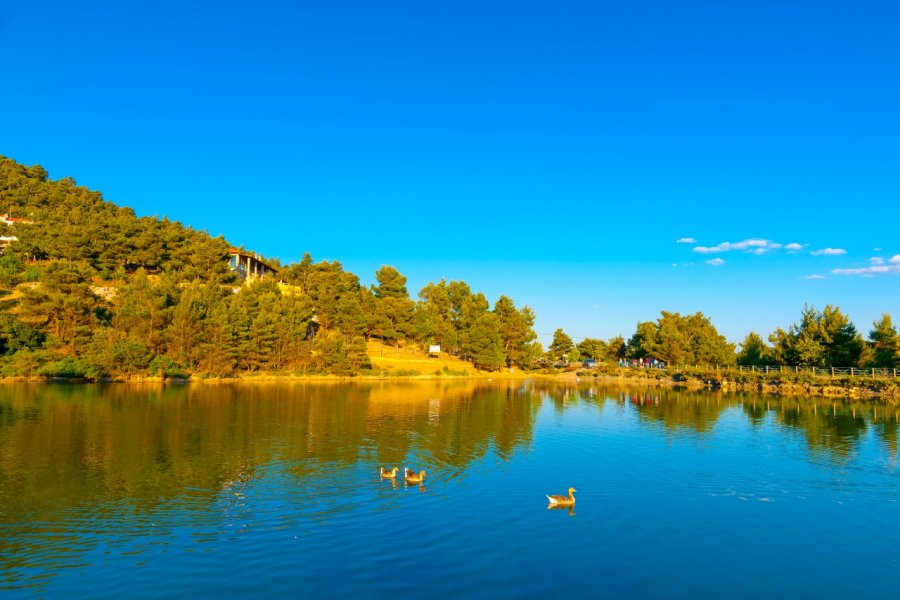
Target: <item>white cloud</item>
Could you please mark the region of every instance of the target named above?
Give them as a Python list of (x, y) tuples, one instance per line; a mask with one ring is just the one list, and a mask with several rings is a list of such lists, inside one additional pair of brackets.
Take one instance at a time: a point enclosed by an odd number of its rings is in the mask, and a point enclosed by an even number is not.
[[(754, 255), (761, 255), (784, 251), (790, 254), (796, 254), (807, 249), (810, 245), (797, 242), (781, 243), (763, 238), (750, 238), (735, 242), (722, 242), (712, 246), (705, 246), (697, 245), (693, 247), (693, 252), (700, 254), (721, 254), (734, 251)], [(826, 247), (810, 251), (812, 256), (842, 256), (848, 253), (845, 248)], [(883, 259), (872, 258), (871, 266), (878, 266), (883, 264)], [(677, 243), (693, 243), (694, 238), (680, 238)], [(900, 254), (891, 259), (891, 264), (900, 264)], [(705, 261), (709, 264), (717, 266), (723, 264), (719, 262)]]
[(676, 240), (676, 243), (683, 244), (681, 243), (690, 244), (696, 243), (696, 239), (692, 237), (683, 237)]
[(900, 274), (900, 260), (896, 264), (884, 265), (874, 265), (867, 267), (840, 269), (833, 269), (831, 274), (843, 276), (858, 276), (871, 277), (879, 275), (894, 274)]
[(813, 275), (809, 275), (804, 279), (811, 280), (821, 280), (826, 278), (825, 276), (817, 274), (811, 274)]
[(900, 254), (893, 256), (889, 261), (890, 265), (900, 264)]
[(715, 258), (710, 260), (705, 261), (706, 263), (711, 265), (714, 266), (720, 266), (726, 262), (723, 259), (719, 258)]
[(714, 246), (697, 246), (692, 250), (698, 253), (705, 254), (727, 252), (735, 250), (749, 252), (757, 254), (762, 254), (770, 250), (782, 248), (782, 244), (775, 243), (770, 240), (756, 238), (752, 238), (737, 242), (723, 242)]
[(871, 264), (874, 265), (880, 265), (884, 264), (884, 259), (880, 257), (873, 257), (869, 259)]

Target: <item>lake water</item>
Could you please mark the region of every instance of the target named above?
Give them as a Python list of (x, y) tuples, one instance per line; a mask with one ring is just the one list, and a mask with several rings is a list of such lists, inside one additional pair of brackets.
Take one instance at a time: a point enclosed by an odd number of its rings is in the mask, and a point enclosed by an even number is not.
[[(5, 598), (334, 597), (586, 597), (702, 598), (706, 597), (895, 598), (900, 580), (900, 479), (897, 405), (532, 382), (375, 384), (23, 385), (0, 385), (0, 596)], [(564, 494), (569, 486), (577, 488), (575, 509), (548, 510), (545, 494)], [(423, 486), (404, 484), (403, 466), (428, 472)], [(397, 483), (379, 478), (381, 465), (401, 468)]]

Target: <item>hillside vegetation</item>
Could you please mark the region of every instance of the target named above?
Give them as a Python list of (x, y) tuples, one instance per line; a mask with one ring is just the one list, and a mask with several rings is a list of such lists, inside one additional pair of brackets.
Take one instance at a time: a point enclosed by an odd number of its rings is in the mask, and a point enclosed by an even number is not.
[[(0, 213), (4, 213), (0, 266), (0, 377), (31, 376), (100, 378), (215, 376), (269, 373), (299, 375), (335, 374), (456, 375), (505, 370), (553, 372), (574, 369), (588, 358), (607, 368), (632, 364), (692, 365), (807, 365), (815, 367), (900, 367), (900, 339), (888, 313), (874, 323), (867, 340), (838, 306), (803, 307), (800, 323), (777, 329), (766, 340), (750, 332), (737, 350), (702, 312), (688, 315), (664, 311), (656, 321), (639, 322), (630, 338), (580, 338), (577, 344), (560, 328), (545, 351), (537, 341), (533, 310), (501, 295), (493, 304), (463, 281), (440, 281), (427, 284), (411, 299), (404, 275), (387, 264), (375, 272), (375, 285), (365, 286), (338, 261), (314, 261), (308, 253), (297, 263), (282, 266), (276, 258), (264, 260), (272, 268), (265, 276), (245, 281), (228, 266), (233, 248), (226, 240), (163, 218), (137, 216), (132, 210), (107, 201), (69, 178), (51, 180), (42, 166), (27, 167), (0, 156)], [(427, 349), (439, 344), (440, 358), (428, 358)]]
[(404, 275), (389, 265), (377, 270), (375, 286), (366, 287), (337, 261), (314, 262), (308, 254), (297, 263), (280, 268), (275, 275), (244, 282), (229, 268), (230, 246), (227, 241), (164, 219), (137, 216), (131, 209), (119, 207), (68, 178), (52, 181), (41, 166), (27, 167), (0, 156), (0, 210), (10, 216), (7, 235), (14, 238), (0, 257), (0, 376), (122, 377), (204, 375), (222, 377), (255, 372), (356, 374), (372, 369), (367, 344), (377, 339), (379, 345), (421, 353), (431, 344), (440, 344), (445, 353), (471, 369), (496, 370), (503, 366), (527, 366), (541, 354), (533, 330), (534, 314), (528, 307), (517, 308), (511, 299), (502, 296), (492, 308), (485, 297), (461, 281), (431, 283), (420, 291), (418, 302), (410, 299)]

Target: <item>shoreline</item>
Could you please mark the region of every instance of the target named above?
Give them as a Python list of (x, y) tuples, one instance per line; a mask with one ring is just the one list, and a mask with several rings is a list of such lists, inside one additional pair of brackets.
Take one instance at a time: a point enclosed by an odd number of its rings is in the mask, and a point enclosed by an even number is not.
[(558, 373), (517, 372), (469, 373), (465, 375), (431, 374), (405, 375), (354, 375), (306, 374), (302, 375), (270, 373), (247, 374), (230, 377), (207, 377), (165, 378), (157, 376), (102, 378), (94, 379), (34, 376), (30, 377), (0, 377), (0, 384), (28, 383), (35, 384), (69, 383), (74, 384), (172, 384), (177, 385), (200, 384), (261, 383), (365, 383), (445, 381), (450, 382), (472, 381), (477, 382), (539, 380), (578, 384), (595, 383), (647, 386), (676, 389), (717, 391), (727, 393), (750, 392), (776, 396), (817, 396), (831, 398), (878, 400), (889, 402), (900, 400), (900, 386), (895, 383), (878, 388), (861, 385), (835, 385), (835, 381), (797, 382), (777, 380), (739, 382), (725, 378), (705, 377), (686, 377), (681, 373), (656, 373), (656, 377), (577, 371)]
[(609, 383), (648, 385), (657, 387), (678, 388), (690, 390), (707, 390), (727, 393), (750, 392), (776, 396), (817, 396), (826, 398), (863, 399), (891, 402), (900, 400), (900, 387), (896, 384), (876, 389), (862, 385), (837, 385), (831, 380), (819, 382), (795, 382), (779, 380), (739, 382), (724, 378), (718, 379), (714, 377), (678, 379), (682, 374), (677, 373), (663, 377), (634, 377), (623, 375), (613, 375), (603, 374), (575, 377), (580, 381), (591, 380)]

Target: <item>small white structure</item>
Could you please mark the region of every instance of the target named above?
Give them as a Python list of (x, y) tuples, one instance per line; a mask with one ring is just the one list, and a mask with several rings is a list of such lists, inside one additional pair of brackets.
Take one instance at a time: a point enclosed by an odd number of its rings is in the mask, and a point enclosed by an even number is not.
[[(11, 217), (8, 213), (0, 214), (0, 221), (8, 227), (18, 223), (27, 224), (31, 224), (31, 222), (23, 218), (15, 217)], [(11, 242), (17, 241), (17, 236), (0, 236), (0, 249), (8, 247)]]
[(3, 213), (5, 214), (0, 215), (0, 222), (2, 222), (8, 226), (18, 223), (31, 224), (31, 222), (23, 218), (17, 217), (12, 217), (7, 213)]

